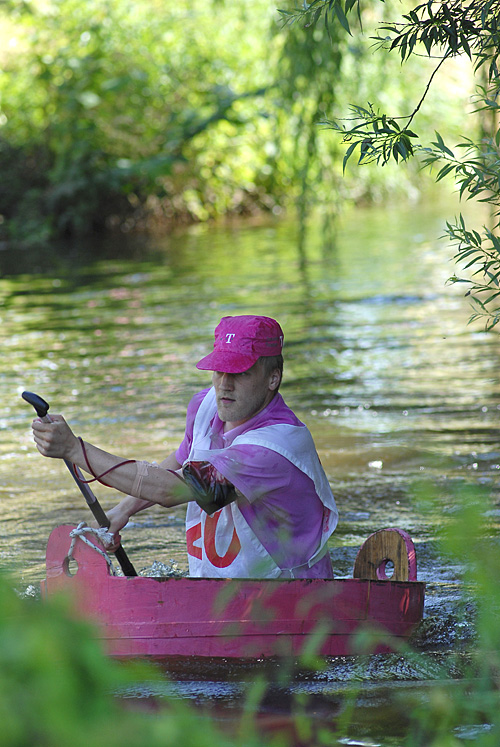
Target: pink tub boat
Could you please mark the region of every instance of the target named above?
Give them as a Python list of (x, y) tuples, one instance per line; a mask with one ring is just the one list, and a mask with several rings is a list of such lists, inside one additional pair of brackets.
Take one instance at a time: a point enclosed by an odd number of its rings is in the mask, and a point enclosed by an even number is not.
[[(176, 657), (206, 657), (222, 659), (263, 659), (279, 657), (298, 657), (307, 650), (328, 657), (359, 653), (359, 633), (363, 631), (373, 645), (372, 652), (388, 652), (409, 637), (422, 618), (425, 585), (417, 581), (415, 550), (410, 537), (400, 529), (382, 530), (370, 535), (358, 553), (352, 579), (305, 580), (270, 580), (125, 577), (112, 575), (105, 558), (93, 548), (78, 539), (72, 555), (79, 569), (71, 575), (68, 559), (71, 526), (58, 526), (51, 534), (47, 545), (46, 578), (41, 584), (44, 597), (62, 591), (72, 593), (78, 613), (96, 622), (107, 652), (114, 657), (165, 659)], [(389, 561), (395, 566), (391, 579), (386, 578)]]

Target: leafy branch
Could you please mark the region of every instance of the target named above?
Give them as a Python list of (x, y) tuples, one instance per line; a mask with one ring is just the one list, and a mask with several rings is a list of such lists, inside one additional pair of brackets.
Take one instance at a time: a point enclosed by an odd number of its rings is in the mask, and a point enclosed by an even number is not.
[(335, 120), (322, 122), (329, 128), (341, 132), (343, 136), (342, 142), (349, 144), (343, 160), (343, 168), (345, 172), (347, 162), (357, 149), (359, 150), (358, 164), (375, 162), (384, 165), (393, 158), (397, 162), (400, 158), (406, 160), (414, 154), (414, 148), (411, 139), (418, 136), (407, 127), (401, 128), (396, 119), (376, 112), (370, 103), (368, 109), (360, 106), (352, 106), (351, 110), (355, 115), (351, 121), (355, 121), (359, 123), (351, 127), (346, 127), (343, 121)]
[[(447, 57), (443, 57), (430, 76), (425, 89), (419, 101), (411, 114), (404, 117), (391, 117), (376, 112), (370, 103), (368, 109), (358, 106), (352, 106), (351, 110), (356, 114), (353, 121), (360, 121), (358, 125), (348, 128), (339, 120), (328, 120), (323, 123), (329, 127), (343, 134), (342, 143), (349, 143), (343, 162), (344, 173), (348, 160), (359, 147), (359, 155), (358, 164), (374, 162), (378, 164), (385, 165), (393, 158), (397, 163), (400, 158), (405, 161), (414, 155), (416, 149), (413, 145), (411, 140), (419, 136), (409, 128), (411, 123), (422, 106), (432, 84), (434, 77)], [(398, 123), (397, 119), (406, 121), (405, 127), (401, 128)]]
[[(357, 149), (359, 153), (358, 164), (375, 162), (385, 166), (391, 159), (407, 161), (416, 152), (411, 140), (419, 136), (409, 128), (421, 108), (439, 70), (448, 59), (463, 52), (473, 61), (476, 70), (488, 61), (490, 80), (498, 75), (497, 60), (500, 48), (500, 0), (462, 2), (458, 0), (437, 3), (430, 0), (417, 6), (402, 17), (404, 21), (384, 24), (380, 27), (378, 36), (373, 38), (389, 51), (398, 50), (403, 63), (422, 46), (429, 57), (435, 48), (441, 50), (439, 62), (430, 76), (420, 100), (409, 115), (398, 117), (376, 112), (372, 104), (368, 103), (368, 108), (352, 105), (351, 110), (356, 115), (353, 119), (359, 123), (349, 128), (340, 120), (327, 120), (322, 123), (343, 134), (343, 143), (348, 144), (343, 168)], [(346, 30), (350, 33), (347, 15), (357, 3), (359, 12), (358, 0), (314, 0), (291, 11), (280, 10), (286, 24), (301, 20), (308, 25), (315, 25), (323, 15), (326, 25), (336, 16)], [(398, 120), (407, 123), (402, 127), (398, 124)]]
[(485, 329), (490, 330), (500, 322), (500, 238), (491, 230), (483, 226), (483, 235), (475, 230), (471, 231), (467, 229), (461, 213), (456, 224), (446, 223), (446, 235), (457, 248), (454, 258), (457, 262), (464, 263), (464, 271), (476, 267), (470, 278), (460, 278), (455, 275), (450, 278), (451, 283), (465, 283), (469, 285), (469, 289), (465, 295), (469, 297), (475, 310), (470, 318), (470, 322), (480, 319), (485, 319)]
[[(344, 172), (349, 159), (357, 152), (359, 164), (374, 162), (385, 166), (390, 160), (406, 161), (418, 151), (422, 154), (424, 168), (438, 166), (436, 182), (451, 174), (458, 184), (460, 197), (475, 198), (490, 205), (492, 227), (483, 227), (482, 233), (468, 230), (461, 215), (455, 224), (447, 223), (446, 232), (455, 249), (454, 260), (472, 274), (467, 278), (452, 277), (451, 282), (469, 283), (468, 295), (475, 309), (470, 321), (485, 317), (487, 330), (500, 323), (500, 233), (500, 129), (498, 125), (500, 78), (498, 63), (500, 52), (500, 0), (454, 0), (439, 2), (428, 1), (417, 5), (397, 22), (382, 23), (374, 38), (379, 48), (388, 52), (397, 51), (403, 64), (411, 55), (423, 53), (428, 57), (436, 55), (439, 61), (428, 81), (422, 96), (409, 116), (395, 117), (379, 112), (370, 102), (367, 107), (351, 106), (351, 119), (324, 121), (324, 125), (342, 134), (342, 140), (347, 147), (343, 161)], [(470, 60), (475, 71), (486, 68), (490, 91), (478, 86), (479, 111), (492, 113), (494, 134), (478, 143), (466, 138), (453, 150), (448, 147), (439, 132), (429, 148), (413, 143), (418, 136), (411, 128), (414, 118), (423, 105), (435, 76), (445, 61), (464, 53)], [(327, 0), (315, 0), (291, 12), (282, 11), (288, 24), (301, 18), (310, 25), (317, 24), (323, 15), (326, 25), (336, 17), (350, 34), (348, 22), (339, 16), (353, 10), (355, 2), (340, 3)]]
[(306, 28), (315, 26), (323, 15), (326, 29), (329, 31), (330, 23), (338, 20), (346, 32), (351, 34), (348, 16), (354, 6), (357, 6), (357, 16), (360, 22), (361, 18), (358, 0), (313, 0), (309, 3), (303, 0), (302, 6), (297, 7), (291, 11), (278, 8), (278, 12), (281, 16), (283, 26), (289, 25), (301, 21)]
[[(450, 283), (466, 283), (470, 287), (466, 294), (470, 299), (474, 309), (470, 321), (485, 319), (485, 329), (490, 330), (500, 322), (500, 239), (497, 234), (500, 227), (500, 158), (499, 153), (500, 131), (496, 131), (495, 138), (485, 138), (478, 144), (467, 138), (455, 147), (463, 152), (460, 158), (445, 143), (440, 134), (436, 132), (436, 139), (430, 148), (423, 149), (424, 156), (423, 160), (424, 166), (432, 167), (437, 164), (440, 168), (436, 175), (437, 182), (451, 173), (459, 187), (459, 197), (469, 199), (474, 198), (491, 206), (491, 227), (483, 226), (482, 233), (467, 228), (462, 214), (454, 223), (446, 222), (446, 234), (455, 249), (454, 260), (461, 265), (464, 273), (471, 272), (469, 277), (451, 276)], [(498, 105), (489, 98), (484, 99), (488, 102)], [(485, 98), (489, 95), (484, 91)]]
[[(500, 49), (500, 0), (471, 0), (467, 2), (456, 0), (449, 2), (435, 2), (429, 0), (416, 6), (409, 13), (403, 14), (401, 22), (386, 23), (379, 28), (387, 35), (373, 37), (390, 51), (398, 49), (403, 62), (414, 53), (420, 45), (424, 47), (428, 56), (436, 49), (442, 50), (442, 55), (446, 57), (464, 52), (472, 61), (474, 57), (476, 70), (488, 62), (490, 79), (498, 74), (497, 61)], [(356, 5), (357, 17), (361, 25), (360, 0), (306, 0), (292, 10), (278, 9), (284, 26), (300, 21), (307, 27), (316, 25), (323, 16), (326, 27), (337, 19), (347, 32), (351, 33), (348, 16)]]
[(451, 2), (428, 2), (418, 5), (411, 11), (403, 16), (403, 22), (385, 24), (380, 30), (392, 35), (392, 41), (386, 37), (377, 37), (378, 41), (387, 46), (388, 50), (398, 49), (403, 62), (416, 51), (418, 45), (423, 45), (429, 57), (434, 49), (444, 49), (444, 56), (456, 55), (465, 53), (474, 64), (476, 70), (486, 63), (489, 63), (489, 75), (490, 79), (498, 73), (497, 62), (500, 45), (500, 24), (499, 20), (500, 4), (497, 0), (482, 1), (476, 0), (466, 3), (461, 0)]

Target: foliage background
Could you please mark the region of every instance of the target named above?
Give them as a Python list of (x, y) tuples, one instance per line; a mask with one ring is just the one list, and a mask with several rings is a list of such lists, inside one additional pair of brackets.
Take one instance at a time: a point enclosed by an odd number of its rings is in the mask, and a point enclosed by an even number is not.
[[(265, 210), (277, 214), (296, 206), (304, 222), (313, 207), (321, 206), (323, 214), (334, 217), (344, 201), (416, 198), (423, 181), (417, 163), (402, 171), (389, 164), (386, 169), (351, 170), (342, 178), (343, 146), (319, 124), (326, 119), (343, 115), (355, 97), (406, 112), (428, 71), (429, 61), (418, 57), (401, 68), (398, 60), (375, 55), (369, 33), (384, 16), (390, 17), (395, 2), (366, 2), (362, 15), (364, 35), (353, 25), (352, 37), (339, 28), (284, 26), (273, 1), (255, 0), (251, 4), (196, 0), (165, 4), (155, 0), (90, 0), (84, 4), (73, 0), (5, 0), (0, 5), (0, 167), (3, 177), (0, 187), (0, 240), (30, 247), (61, 237), (88, 235), (106, 229), (135, 230), (210, 219), (226, 215), (253, 215)], [(468, 75), (457, 63), (437, 87), (418, 124), (424, 135), (437, 126), (452, 137), (464, 128), (463, 108), (467, 106)]]

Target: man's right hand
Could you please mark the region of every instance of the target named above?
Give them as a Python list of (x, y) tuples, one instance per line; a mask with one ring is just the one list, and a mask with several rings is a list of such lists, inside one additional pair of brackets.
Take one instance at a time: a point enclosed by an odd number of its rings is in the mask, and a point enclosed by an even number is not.
[[(107, 531), (113, 536), (113, 542), (104, 544), (107, 552), (115, 552), (121, 544), (120, 530), (128, 523), (130, 517), (120, 504), (118, 504), (106, 512), (106, 515), (110, 522), (110, 525)], [(92, 526), (97, 527), (97, 523), (93, 522)]]
[(184, 479), (191, 489), (193, 493), (193, 498), (204, 511), (211, 515), (225, 506), (237, 499), (236, 489), (233, 484), (228, 480), (210, 463), (206, 461), (192, 461), (185, 463), (182, 469), (182, 474)]

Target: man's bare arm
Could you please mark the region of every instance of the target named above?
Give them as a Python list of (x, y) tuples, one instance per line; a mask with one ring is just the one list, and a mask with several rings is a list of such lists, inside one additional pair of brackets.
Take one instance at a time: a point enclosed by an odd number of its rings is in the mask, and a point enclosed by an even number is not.
[[(145, 465), (141, 467), (139, 463), (134, 461), (119, 465), (125, 460), (121, 457), (107, 452), (87, 442), (83, 446), (61, 415), (53, 415), (50, 423), (35, 419), (33, 423), (34, 440), (40, 453), (47, 457), (66, 459), (88, 472), (90, 467), (93, 474), (99, 476), (107, 472), (103, 478), (107, 485), (118, 490), (127, 496), (121, 503), (126, 502), (122, 508), (131, 516), (151, 504), (157, 504), (170, 507), (188, 502), (191, 498), (190, 490), (178, 476), (171, 472), (180, 468), (173, 453), (159, 465)], [(143, 474), (138, 478), (142, 468)]]

